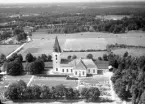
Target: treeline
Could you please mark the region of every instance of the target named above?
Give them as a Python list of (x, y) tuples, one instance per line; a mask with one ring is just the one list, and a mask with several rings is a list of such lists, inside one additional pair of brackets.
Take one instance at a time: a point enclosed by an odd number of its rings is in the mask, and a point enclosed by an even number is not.
[(64, 48), (63, 52), (93, 52), (104, 51), (108, 51), (106, 49), (102, 50), (91, 49), (81, 50), (83, 49), (79, 50), (65, 50)]
[(10, 58), (6, 59), (5, 55), (3, 54), (0, 55), (0, 59), (1, 65), (3, 64), (2, 72), (3, 71), (7, 71), (8, 76), (9, 75), (13, 75), (13, 76), (25, 74), (25, 73), (30, 74), (39, 74), (43, 73), (45, 66), (44, 62), (49, 61), (51, 61), (51, 57), (52, 58), (49, 54), (48, 57), (44, 54), (43, 54), (40, 56), (36, 58), (37, 57), (35, 57), (30, 53), (27, 54), (25, 58), (26, 62), (25, 63), (21, 54), (18, 54), (14, 53)]
[(26, 21), (26, 20), (31, 22), (36, 25), (40, 25), (40, 27), (47, 27), (47, 24), (66, 24), (65, 29), (64, 27), (62, 32), (59, 27), (60, 32), (67, 33), (85, 32), (87, 31), (94, 32), (92, 31), (102, 32), (119, 33), (124, 33), (131, 30), (141, 30), (145, 31), (145, 17), (143, 16), (138, 16), (124, 17), (123, 19), (119, 20), (109, 20), (97, 19), (96, 20), (95, 15), (91, 14), (87, 14), (83, 15), (80, 15), (76, 16), (76, 14), (74, 19), (73, 16), (74, 18), (73, 14), (70, 18), (69, 16), (64, 17), (52, 15), (50, 17), (48, 16), (44, 17), (46, 16), (33, 17), (31, 17), (36, 19), (32, 19), (29, 17), (31, 19), (27, 20), (27, 18), (23, 19), (22, 20), (22, 21)]
[(105, 47), (107, 47), (107, 51), (108, 50), (119, 48), (145, 48), (145, 46), (141, 46), (129, 45), (123, 44), (119, 44), (115, 43), (117, 44), (110, 44)]
[(27, 39), (27, 35), (22, 28), (16, 28), (10, 31), (4, 31), (4, 32), (0, 34), (0, 40), (5, 40), (12, 37), (16, 36), (17, 41), (26, 40)]
[(144, 75), (145, 77), (145, 56), (137, 57), (131, 57), (127, 52), (125, 53), (124, 53), (123, 57), (121, 57), (112, 53), (108, 56), (109, 64), (113, 66), (113, 70), (112, 69), (109, 71), (113, 71), (113, 73), (114, 73), (111, 79), (114, 85), (114, 89), (117, 94), (121, 99), (126, 101), (131, 98), (132, 98), (132, 104), (143, 104), (145, 101), (145, 91), (144, 86), (145, 80)]
[(124, 17), (123, 19), (119, 20), (106, 20), (102, 18), (98, 19), (96, 19), (96, 14), (91, 14), (87, 13), (75, 14), (70, 13), (66, 14), (56, 14), (46, 15), (40, 16), (42, 15), (37, 16), (23, 17), (16, 20), (20, 22), (21, 23), (17, 25), (22, 27), (27, 25), (37, 28), (35, 29), (44, 28), (48, 29), (47, 25), (52, 24), (64, 24), (66, 25), (62, 28), (52, 28), (52, 33), (69, 33), (86, 32), (101, 32), (118, 33), (123, 33), (127, 32), (131, 30), (140, 30), (145, 31), (145, 18), (143, 14), (141, 15), (130, 15), (130, 17)]
[(36, 85), (28, 86), (26, 84), (23, 80), (20, 80), (20, 81), (13, 83), (8, 87), (5, 93), (5, 97), (8, 99), (16, 101), (14, 100), (25, 100), (38, 99), (36, 100), (41, 99), (51, 99), (55, 100), (64, 99), (70, 100), (85, 99), (88, 101), (99, 101), (100, 99), (99, 100), (100, 93), (99, 89), (94, 87), (88, 88), (82, 88), (82, 90), (80, 91), (76, 89), (69, 87), (67, 87), (63, 85), (59, 85), (51, 87), (45, 85), (41, 86)]

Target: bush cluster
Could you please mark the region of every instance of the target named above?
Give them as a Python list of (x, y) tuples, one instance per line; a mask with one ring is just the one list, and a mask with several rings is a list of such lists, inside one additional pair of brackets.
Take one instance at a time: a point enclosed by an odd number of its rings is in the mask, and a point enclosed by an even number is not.
[(9, 86), (5, 92), (5, 96), (7, 99), (14, 100), (18, 100), (35, 99), (56, 99), (54, 100), (61, 99), (69, 99), (67, 100), (78, 99), (83, 98), (90, 101), (96, 101), (98, 100), (100, 95), (100, 90), (99, 92), (98, 88), (84, 88), (80, 91), (76, 89), (74, 89), (70, 87), (69, 88), (63, 85), (59, 85), (51, 87), (49, 87), (45, 85), (41, 86), (35, 85), (31, 86), (27, 86), (25, 82), (22, 80), (19, 81), (10, 85)]

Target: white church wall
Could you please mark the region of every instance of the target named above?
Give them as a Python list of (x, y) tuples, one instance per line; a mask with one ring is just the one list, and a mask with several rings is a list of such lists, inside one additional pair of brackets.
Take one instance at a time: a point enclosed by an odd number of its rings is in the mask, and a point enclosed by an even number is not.
[(86, 73), (87, 75), (86, 70), (73, 70), (73, 75), (79, 77), (86, 77)]
[(60, 68), (60, 73), (73, 73), (73, 68), (71, 67), (64, 67)]
[(87, 70), (87, 74), (97, 74), (97, 68), (88, 68)]

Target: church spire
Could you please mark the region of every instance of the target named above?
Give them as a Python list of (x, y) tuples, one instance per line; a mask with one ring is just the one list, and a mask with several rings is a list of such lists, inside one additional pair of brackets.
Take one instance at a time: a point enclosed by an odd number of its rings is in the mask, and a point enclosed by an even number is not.
[(55, 52), (57, 52), (61, 53), (61, 49), (59, 44), (57, 36), (56, 35), (55, 42), (53, 48), (54, 53)]

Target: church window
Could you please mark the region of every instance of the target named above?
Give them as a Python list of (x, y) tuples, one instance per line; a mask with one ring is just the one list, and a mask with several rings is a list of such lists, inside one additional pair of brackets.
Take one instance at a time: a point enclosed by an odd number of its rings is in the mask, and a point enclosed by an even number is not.
[(55, 55), (56, 59), (57, 61), (57, 55)]
[(83, 76), (85, 74), (84, 70), (83, 72)]
[(94, 68), (93, 73), (95, 73), (95, 69)]
[(89, 74), (90, 73), (90, 69), (88, 69)]
[(56, 68), (56, 71), (58, 71), (58, 68)]
[(62, 69), (62, 72), (64, 72), (64, 69)]
[(76, 70), (75, 75), (77, 75), (77, 71)]

